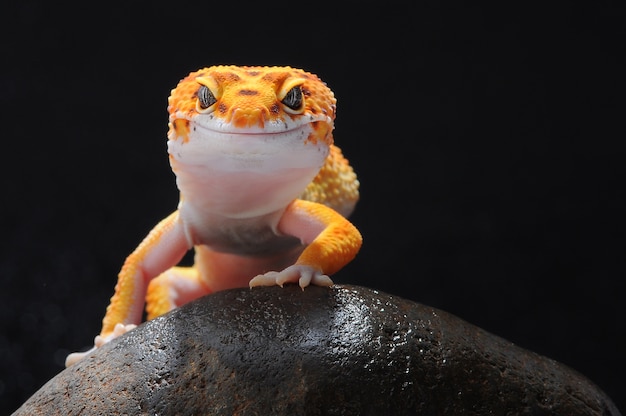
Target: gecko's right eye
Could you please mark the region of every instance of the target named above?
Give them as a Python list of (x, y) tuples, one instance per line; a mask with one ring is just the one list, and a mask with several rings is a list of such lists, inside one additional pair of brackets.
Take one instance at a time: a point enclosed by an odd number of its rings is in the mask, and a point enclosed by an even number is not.
[(197, 96), (198, 100), (197, 105), (199, 111), (208, 109), (215, 104), (217, 100), (214, 95), (208, 87), (202, 84), (197, 91)]

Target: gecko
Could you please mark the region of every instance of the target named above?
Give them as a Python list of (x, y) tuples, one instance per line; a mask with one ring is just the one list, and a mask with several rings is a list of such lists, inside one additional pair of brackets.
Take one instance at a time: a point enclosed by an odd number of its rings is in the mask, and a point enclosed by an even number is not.
[[(317, 75), (293, 67), (280, 67), (219, 65), (192, 72), (180, 81), (168, 98), (168, 130), (167, 152), (180, 196), (177, 209), (154, 227), (124, 262), (93, 348), (85, 352), (71, 353), (66, 359), (66, 367), (73, 365), (99, 347), (138, 326), (145, 315), (150, 320), (204, 295), (232, 288), (297, 284), (303, 289), (309, 285), (332, 286), (330, 277), (354, 259), (362, 246), (362, 234), (348, 219), (359, 199), (359, 182), (353, 168), (334, 142), (333, 133), (336, 114), (336, 99), (333, 92)], [(178, 265), (189, 250), (194, 252), (193, 266)]]

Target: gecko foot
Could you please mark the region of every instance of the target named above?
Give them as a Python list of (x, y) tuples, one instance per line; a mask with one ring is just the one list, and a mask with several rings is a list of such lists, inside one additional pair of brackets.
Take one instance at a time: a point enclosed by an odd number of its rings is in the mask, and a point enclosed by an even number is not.
[(249, 282), (250, 288), (257, 286), (272, 286), (277, 285), (282, 287), (286, 283), (297, 283), (303, 289), (311, 284), (318, 286), (331, 286), (333, 283), (331, 279), (320, 270), (307, 265), (292, 265), (280, 272), (272, 271), (256, 276)]
[(123, 325), (125, 324), (117, 323), (112, 332), (104, 336), (100, 335), (96, 336), (94, 340), (94, 347), (84, 352), (70, 353), (66, 358), (65, 364), (66, 368), (76, 363), (81, 360), (86, 356), (90, 354), (103, 345), (133, 329), (138, 325), (131, 324)]

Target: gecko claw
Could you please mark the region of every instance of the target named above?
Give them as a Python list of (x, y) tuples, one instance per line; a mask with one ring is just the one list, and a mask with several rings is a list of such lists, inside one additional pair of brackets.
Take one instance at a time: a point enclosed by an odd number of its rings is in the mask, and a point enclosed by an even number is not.
[(331, 279), (320, 270), (307, 265), (292, 265), (280, 272), (272, 271), (257, 276), (252, 279), (249, 284), (251, 288), (258, 286), (272, 286), (277, 285), (282, 287), (286, 283), (297, 283), (303, 291), (308, 285), (325, 286), (331, 286), (333, 283)]
[(114, 339), (137, 327), (137, 325), (133, 324), (123, 324), (119, 323), (115, 325), (114, 330), (110, 333), (106, 335), (97, 335), (94, 340), (94, 346), (87, 351), (83, 352), (71, 353), (66, 357), (65, 366), (67, 368), (81, 360), (92, 353), (98, 348), (109, 342)]

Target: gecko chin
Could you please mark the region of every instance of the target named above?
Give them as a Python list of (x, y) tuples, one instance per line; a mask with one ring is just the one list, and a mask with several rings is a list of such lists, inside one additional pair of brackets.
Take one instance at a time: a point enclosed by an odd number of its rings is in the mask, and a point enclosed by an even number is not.
[[(309, 140), (309, 135), (313, 134), (312, 126), (306, 125), (295, 129), (274, 133), (229, 133), (197, 127), (191, 129), (187, 141), (169, 139), (168, 144), (171, 166), (177, 178), (177, 185), (183, 194), (193, 194), (196, 202), (203, 206), (211, 206), (212, 211), (221, 215), (248, 217), (261, 215), (278, 210), (300, 195), (302, 191), (313, 179), (323, 165), (329, 153), (329, 145), (323, 140)], [(188, 205), (187, 210), (194, 209)]]

